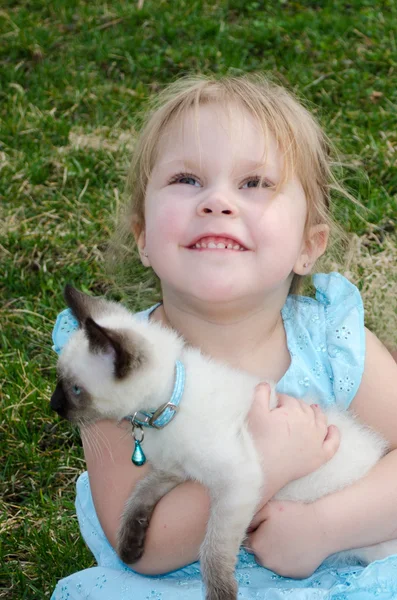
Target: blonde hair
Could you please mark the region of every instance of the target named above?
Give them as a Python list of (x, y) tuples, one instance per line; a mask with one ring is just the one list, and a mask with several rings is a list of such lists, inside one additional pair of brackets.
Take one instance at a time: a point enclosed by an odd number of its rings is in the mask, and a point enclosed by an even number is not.
[[(188, 112), (203, 105), (212, 103), (228, 109), (237, 105), (249, 111), (259, 124), (266, 139), (270, 131), (275, 138), (284, 158), (284, 170), (280, 186), (295, 172), (303, 187), (307, 201), (307, 215), (306, 228), (316, 224), (327, 224), (333, 232), (337, 231), (340, 237), (342, 231), (332, 219), (330, 210), (331, 190), (336, 191), (356, 202), (337, 180), (333, 172), (335, 164), (331, 157), (331, 144), (315, 118), (292, 93), (259, 74), (239, 76), (223, 76), (218, 78), (206, 76), (189, 76), (181, 78), (168, 86), (152, 100), (135, 146), (127, 180), (125, 209), (119, 216), (116, 234), (120, 246), (124, 247), (133, 225), (140, 231), (145, 225), (144, 207), (147, 183), (156, 161), (159, 143), (167, 128), (177, 122), (181, 122)], [(295, 275), (290, 292), (298, 292), (301, 277)]]

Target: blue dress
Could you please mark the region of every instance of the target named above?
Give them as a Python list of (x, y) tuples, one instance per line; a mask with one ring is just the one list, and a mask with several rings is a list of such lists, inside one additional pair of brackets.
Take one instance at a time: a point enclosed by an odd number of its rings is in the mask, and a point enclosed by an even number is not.
[[(324, 407), (336, 404), (343, 409), (347, 409), (360, 384), (364, 366), (365, 348), (364, 313), (361, 297), (358, 289), (340, 274), (315, 274), (313, 281), (316, 291), (316, 299), (294, 295), (288, 296), (282, 312), (291, 362), (289, 369), (277, 385), (277, 391), (299, 398), (306, 397), (314, 398)], [(202, 600), (203, 592), (199, 564), (195, 563), (168, 574), (154, 577), (137, 574), (121, 561), (106, 539), (96, 514), (91, 494), (88, 475), (85, 471), (77, 481), (76, 510), (82, 535), (97, 561), (97, 566), (75, 573), (59, 581), (51, 600), (166, 600)], [(287, 598), (298, 600), (372, 600), (397, 600), (397, 555), (366, 566), (339, 564), (328, 565), (326, 560), (308, 579), (298, 580), (282, 577), (258, 565), (253, 556), (241, 549), (235, 574), (239, 585), (238, 599), (281, 600)], [(69, 333), (62, 312), (55, 327), (53, 337), (56, 351), (60, 351)], [(138, 314), (146, 320), (154, 307)]]

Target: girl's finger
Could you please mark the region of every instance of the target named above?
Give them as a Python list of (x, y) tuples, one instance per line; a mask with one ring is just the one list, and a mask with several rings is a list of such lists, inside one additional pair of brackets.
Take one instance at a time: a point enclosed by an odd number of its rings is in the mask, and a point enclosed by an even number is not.
[(260, 411), (269, 411), (270, 395), (270, 385), (264, 382), (260, 382), (255, 388), (254, 395), (254, 405), (256, 405)]
[(254, 396), (252, 404), (248, 414), (248, 423), (250, 431), (254, 438), (260, 438), (263, 433), (263, 426), (264, 422), (268, 417), (270, 411), (269, 407), (270, 397), (270, 387), (266, 384), (258, 384), (254, 391)]
[(257, 529), (259, 525), (269, 517), (270, 510), (269, 503), (267, 503), (259, 509), (256, 513), (253, 518), (249, 526), (248, 531), (249, 532), (251, 532)]
[(304, 401), (299, 399), (298, 401), (301, 409), (304, 413), (308, 415), (312, 415), (313, 414), (313, 410), (311, 409), (311, 405)]
[(249, 528), (246, 535), (246, 536), (242, 544), (242, 546), (248, 553), (253, 554), (253, 551), (251, 547), (251, 532)]
[(316, 418), (325, 417), (326, 417), (325, 413), (322, 411), (321, 407), (317, 404), (311, 404), (310, 407), (313, 411), (315, 414)]
[(328, 460), (332, 458), (338, 449), (340, 444), (340, 432), (338, 428), (334, 425), (330, 425), (328, 428), (326, 437), (324, 438), (323, 448), (328, 459)]
[(312, 411), (307, 403), (302, 400), (288, 395), (283, 394), (279, 396), (278, 407), (285, 407), (287, 410), (300, 411), (308, 415), (312, 415)]
[(311, 404), (310, 407), (311, 407), (313, 411), (315, 416), (316, 422), (326, 425), (327, 423), (327, 416), (322, 410), (320, 406), (316, 404)]
[(279, 394), (278, 397), (278, 407), (285, 406), (285, 407), (294, 405), (298, 401), (294, 398), (285, 394)]

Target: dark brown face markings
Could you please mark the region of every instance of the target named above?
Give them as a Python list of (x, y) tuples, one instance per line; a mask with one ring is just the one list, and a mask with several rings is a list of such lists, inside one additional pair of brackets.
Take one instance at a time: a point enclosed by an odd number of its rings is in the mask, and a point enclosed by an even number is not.
[[(99, 420), (112, 413), (110, 404), (109, 410), (96, 408), (96, 400), (102, 407), (104, 398), (97, 398), (89, 392), (91, 373), (84, 374), (83, 366), (87, 351), (94, 360), (94, 369), (98, 368), (105, 379), (109, 378), (108, 384), (132, 375), (149, 361), (150, 348), (145, 336), (134, 330), (133, 323), (128, 324), (129, 311), (121, 305), (101, 298), (92, 297), (75, 289), (71, 285), (67, 285), (64, 292), (67, 303), (79, 323), (80, 335), (75, 339), (75, 344), (84, 344), (84, 350), (79, 358), (72, 353), (58, 362), (58, 383), (50, 401), (51, 408), (61, 416), (81, 427)], [(105, 327), (97, 323), (105, 317), (115, 317), (116, 328)], [(93, 354), (98, 356), (97, 366)], [(123, 323), (123, 319), (127, 318), (125, 329)], [(120, 321), (121, 329), (116, 327)], [(90, 390), (95, 390), (94, 384)], [(118, 322), (117, 317), (122, 317)], [(88, 350), (86, 345), (88, 340)]]
[(63, 387), (62, 380), (58, 381), (58, 382), (54, 392), (52, 395), (50, 403), (50, 407), (58, 413), (62, 417), (66, 418), (67, 411), (68, 405), (68, 399)]
[(109, 301), (102, 297), (97, 297), (91, 296), (74, 288), (71, 284), (67, 284), (64, 289), (64, 297), (68, 306), (72, 311), (79, 323), (80, 327), (84, 326), (85, 322), (89, 317), (97, 320), (102, 316), (108, 314), (120, 314), (124, 315), (129, 313), (121, 304)]
[(140, 367), (145, 361), (145, 354), (139, 344), (143, 341), (140, 336), (136, 335), (137, 340), (132, 339), (124, 330), (114, 330), (98, 325), (95, 319), (118, 310), (123, 314), (127, 312), (123, 307), (100, 298), (95, 298), (77, 290), (69, 284), (64, 288), (64, 296), (67, 303), (79, 323), (80, 327), (84, 329), (88, 337), (90, 350), (95, 353), (110, 352), (114, 354), (114, 374), (117, 379), (123, 379), (134, 370)]
[(79, 323), (80, 327), (83, 326), (87, 318), (91, 316), (95, 311), (96, 305), (102, 300), (97, 298), (93, 298), (77, 290), (69, 284), (66, 284), (64, 291), (64, 297), (67, 304), (73, 313)]
[(92, 318), (87, 318), (85, 324), (85, 330), (88, 337), (90, 350), (95, 353), (105, 352), (109, 352), (113, 353), (114, 359), (114, 373), (117, 379), (122, 379), (134, 370), (140, 367), (145, 360), (144, 354), (134, 342), (125, 332), (117, 330), (113, 330), (100, 326)]
[(95, 409), (92, 397), (85, 388), (79, 386), (74, 379), (66, 376), (60, 375), (60, 377), (50, 401), (50, 407), (58, 413), (61, 417), (78, 424), (93, 422), (101, 418), (101, 415)]

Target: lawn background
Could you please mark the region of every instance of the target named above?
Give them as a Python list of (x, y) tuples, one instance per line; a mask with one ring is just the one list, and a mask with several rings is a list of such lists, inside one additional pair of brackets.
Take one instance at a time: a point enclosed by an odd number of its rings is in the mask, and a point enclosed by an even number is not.
[(51, 330), (57, 312), (64, 308), (61, 289), (69, 280), (84, 290), (123, 300), (134, 310), (147, 306), (158, 298), (154, 281), (135, 261), (130, 271), (130, 290), (117, 289), (103, 268), (103, 250), (113, 226), (113, 216), (122, 198), (133, 135), (148, 98), (164, 84), (189, 71), (239, 74), (250, 71), (268, 71), (281, 83), (305, 97), (349, 165), (343, 176), (350, 190), (368, 210), (358, 209), (346, 200), (336, 199), (334, 213), (352, 236), (347, 271), (368, 299), (367, 322), (389, 346), (397, 343), (396, 309), (397, 127), (397, 54), (396, 39), (397, 5), (395, 1), (269, 2), (176, 0), (172, 2), (145, 0), (141, 9), (137, 2), (53, 0), (4, 1), (0, 10), (0, 178), (1, 404), (0, 597), (19, 600), (49, 598), (58, 578), (95, 564), (80, 537), (74, 510), (74, 482), (85, 466), (78, 434), (51, 414), (48, 404), (54, 384), (56, 356), (51, 349)]

